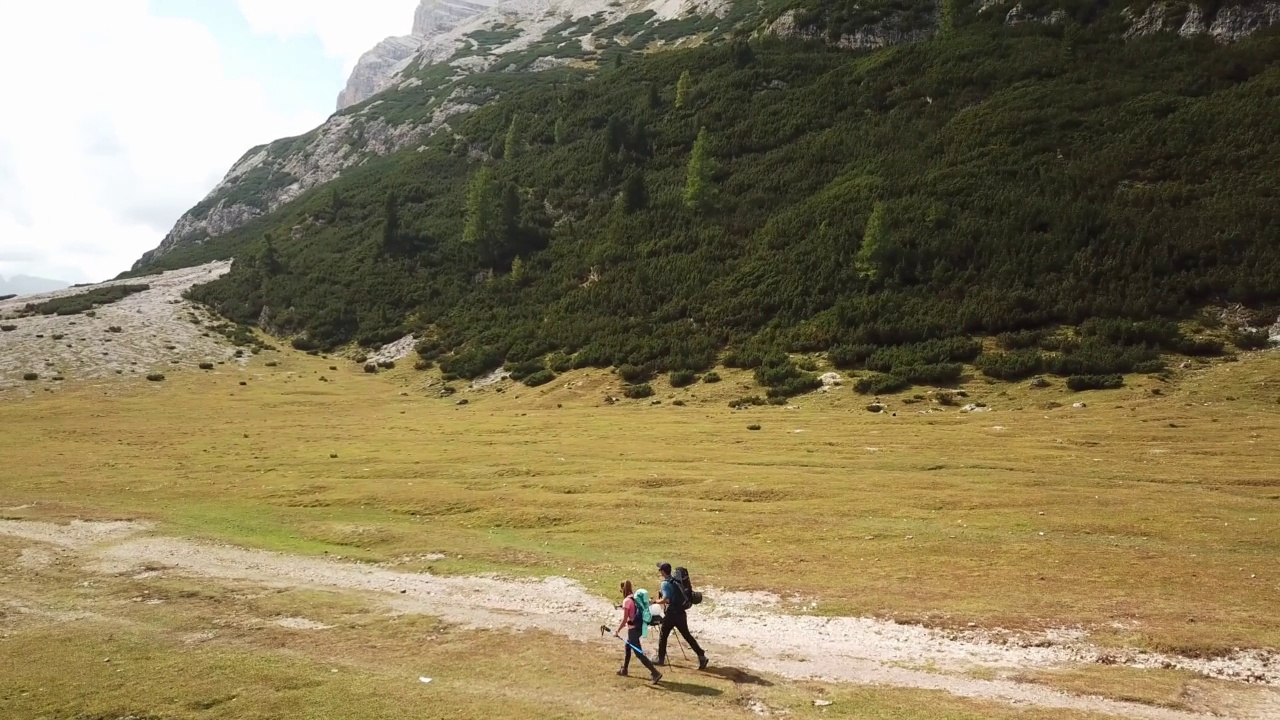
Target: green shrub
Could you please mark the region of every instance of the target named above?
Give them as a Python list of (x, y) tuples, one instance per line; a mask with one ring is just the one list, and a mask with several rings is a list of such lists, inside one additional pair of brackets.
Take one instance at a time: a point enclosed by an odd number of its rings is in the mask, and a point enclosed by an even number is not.
[(747, 396), (729, 402), (729, 406), (736, 409), (753, 406), (762, 406), (766, 404), (766, 401), (762, 398), (758, 396)]
[(374, 374), (378, 372), (378, 367), (376, 363), (368, 362), (363, 367), (363, 371), (368, 374)]
[(933, 385), (947, 385), (956, 383), (961, 379), (963, 372), (963, 365), (956, 363), (938, 363), (926, 365), (912, 366), (896, 369), (894, 374), (910, 383)]
[(709, 384), (721, 382), (722, 378), (718, 373), (714, 371), (710, 371), (705, 374), (702, 379), (702, 382)]
[(681, 388), (695, 384), (698, 380), (697, 374), (690, 370), (680, 370), (670, 373), (669, 378), (672, 387)]
[(65, 316), (78, 314), (90, 311), (97, 305), (103, 305), (116, 302), (132, 294), (149, 290), (151, 286), (144, 284), (125, 284), (94, 289), (83, 293), (51, 299), (40, 303), (29, 303), (24, 307), (24, 311), (30, 313)]
[(1242, 350), (1255, 350), (1266, 349), (1269, 345), (1269, 333), (1265, 330), (1242, 330), (1232, 335), (1232, 343), (1238, 348)]
[(382, 360), (377, 362), (378, 367), (384, 369), (394, 369), (396, 365), (395, 361), (391, 360)]
[(278, 362), (276, 361), (267, 361), (265, 364), (266, 367), (276, 367), (278, 366)]
[(37, 373), (30, 372), (23, 374), (23, 380), (28, 382), (32, 381), (36, 381), (39, 379), (39, 375)]
[(1200, 357), (1223, 355), (1224, 350), (1224, 342), (1216, 338), (1182, 338), (1173, 349), (1177, 352), (1184, 355)]
[(853, 369), (862, 368), (866, 362), (879, 349), (876, 345), (864, 344), (857, 345), (835, 345), (828, 352), (828, 358), (835, 367), (842, 369)]
[(1001, 348), (1011, 351), (1035, 348), (1039, 347), (1048, 334), (1046, 330), (1022, 330), (1002, 333), (997, 336), (997, 342)]
[(654, 389), (647, 383), (641, 383), (639, 384), (629, 384), (623, 388), (623, 393), (625, 397), (632, 399), (642, 399), (650, 397), (654, 395)]
[(562, 373), (567, 372), (573, 369), (573, 358), (562, 352), (557, 352), (548, 357), (547, 363), (547, 367), (551, 370), (557, 373)]
[(148, 381), (155, 382), (160, 382), (165, 380), (165, 375), (158, 373), (147, 374), (146, 378)]
[(985, 353), (976, 359), (975, 365), (985, 376), (1000, 380), (1011, 381), (1020, 380), (1037, 374), (1043, 371), (1045, 363), (1044, 357), (1038, 350), (1030, 349), (1018, 349), (1003, 353)]
[(1091, 390), (1123, 388), (1124, 382), (1123, 376), (1116, 374), (1107, 375), (1084, 375), (1072, 376), (1068, 378), (1066, 384), (1069, 389), (1077, 392)]
[(752, 424), (747, 426), (748, 431), (760, 431), (762, 428), (762, 426), (758, 424)]
[(5, 325), (0, 325), (0, 331), (5, 332), (12, 332), (18, 329), (16, 325), (7, 324)]
[(617, 374), (624, 382), (632, 384), (640, 384), (645, 383), (653, 377), (653, 372), (649, 367), (626, 364), (618, 368)]
[(903, 378), (893, 375), (881, 373), (873, 373), (859, 378), (854, 385), (855, 391), (860, 394), (892, 394), (909, 388), (911, 383)]
[(294, 349), (305, 352), (316, 351), (321, 350), (321, 344), (305, 336), (299, 336), (291, 339), (291, 345)]
[(522, 382), (529, 387), (536, 387), (544, 385), (551, 382), (556, 378), (556, 374), (552, 370), (544, 369), (523, 377)]
[(1109, 375), (1133, 372), (1136, 364), (1159, 359), (1159, 352), (1154, 348), (1146, 345), (1126, 346), (1109, 344), (1090, 339), (1070, 349), (1059, 356), (1047, 361), (1047, 370), (1059, 376), (1086, 375)]
[(1133, 372), (1145, 374), (1157, 374), (1166, 371), (1166, 365), (1164, 361), (1160, 359), (1155, 359), (1138, 362), (1134, 364)]
[(202, 370), (214, 370), (214, 364), (210, 362), (202, 362), (197, 366)]
[(446, 357), (440, 361), (440, 367), (444, 372), (456, 375), (461, 378), (472, 379), (482, 376), (496, 369), (502, 365), (502, 353), (495, 348), (489, 347), (479, 347), (465, 350)]
[(415, 362), (414, 369), (418, 371), (424, 371), (431, 370), (435, 365), (433, 361), (425, 358), (420, 358)]
[(512, 380), (521, 381), (528, 377), (546, 371), (546, 366), (542, 360), (538, 359), (514, 363), (508, 363), (503, 369), (510, 374)]

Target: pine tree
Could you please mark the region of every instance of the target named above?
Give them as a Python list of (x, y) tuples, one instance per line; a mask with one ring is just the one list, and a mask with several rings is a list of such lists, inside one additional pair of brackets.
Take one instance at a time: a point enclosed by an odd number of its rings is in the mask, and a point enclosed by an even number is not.
[(492, 170), (484, 165), (473, 177), (469, 187), (466, 202), (466, 217), (463, 238), (465, 242), (472, 244), (483, 262), (491, 263), (496, 256), (496, 247), (501, 230), (496, 216), (495, 185)]
[(661, 100), (658, 88), (655, 83), (648, 83), (647, 86), (648, 104), (651, 109), (658, 109), (661, 105)]
[(398, 197), (393, 190), (387, 194), (384, 209), (383, 248), (390, 253), (399, 249), (400, 224), (398, 210)]
[(623, 201), (623, 207), (626, 213), (632, 213), (644, 209), (648, 204), (648, 198), (647, 189), (645, 185), (643, 173), (635, 172), (627, 177), (622, 195)]
[(270, 233), (265, 233), (263, 241), (263, 245), (259, 259), (259, 265), (263, 273), (268, 276), (272, 276), (278, 274), (282, 268), (278, 255), (275, 248), (273, 235)]
[(555, 123), (554, 128), (554, 141), (556, 145), (562, 145), (566, 143), (568, 138), (567, 128), (563, 118), (558, 118)]
[(709, 204), (712, 190), (711, 183), (711, 159), (709, 155), (709, 141), (705, 127), (699, 131), (690, 158), (687, 170), (687, 181), (684, 196), (685, 203), (688, 208), (698, 211), (705, 210)]
[(505, 242), (505, 247), (513, 247), (518, 241), (521, 228), (521, 203), (518, 189), (514, 183), (506, 183), (503, 189), (501, 200), (501, 217), (502, 235)]
[(524, 280), (525, 274), (525, 266), (524, 262), (519, 256), (513, 259), (511, 266), (510, 277), (512, 282), (518, 285)]
[(515, 159), (518, 155), (521, 149), (521, 142), (520, 117), (518, 113), (513, 118), (511, 122), (505, 139), (503, 155), (505, 159)]
[(677, 109), (683, 109), (687, 102), (690, 94), (692, 81), (690, 72), (686, 69), (681, 75), (677, 83), (675, 105)]
[(861, 276), (872, 279), (879, 277), (890, 250), (890, 243), (886, 227), (884, 202), (876, 202), (866, 225), (860, 249), (855, 259), (855, 268)]

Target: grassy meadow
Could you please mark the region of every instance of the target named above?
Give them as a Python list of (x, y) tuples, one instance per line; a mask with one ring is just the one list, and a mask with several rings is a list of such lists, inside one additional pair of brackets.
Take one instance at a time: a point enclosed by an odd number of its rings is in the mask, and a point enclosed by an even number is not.
[[(438, 375), (401, 369), (375, 375), (290, 351), (273, 367), (172, 373), (163, 384), (83, 383), (28, 399), (0, 396), (0, 516), (13, 519), (130, 518), (154, 520), (158, 532), (290, 552), (379, 561), (448, 575), (484, 571), (574, 577), (606, 595), (621, 577), (648, 579), (658, 558), (688, 565), (698, 584), (730, 589), (772, 590), (824, 614), (865, 614), (943, 627), (1083, 627), (1097, 643), (1206, 656), (1241, 647), (1280, 647), (1274, 607), (1280, 502), (1274, 447), (1280, 428), (1280, 356), (1264, 353), (1178, 370), (1170, 381), (1136, 376), (1125, 389), (1087, 393), (970, 380), (966, 402), (984, 402), (992, 412), (966, 413), (906, 394), (885, 398), (890, 410), (876, 415), (848, 388), (795, 399), (791, 408), (730, 409), (751, 378), (730, 370), (721, 384), (659, 389), (658, 400), (603, 402), (622, 385), (609, 373), (580, 370), (538, 389), (509, 385), (440, 398)], [(273, 717), (288, 706), (300, 717), (364, 717), (629, 716), (699, 702), (699, 717), (741, 716), (756, 699), (803, 716), (817, 695), (839, 699), (823, 716), (871, 718), (1071, 717), (1070, 713), (1016, 709), (922, 692), (707, 678), (662, 693), (612, 677), (613, 648), (527, 634), (455, 631), (426, 619), (387, 618), (344, 596), (109, 577), (88, 583), (66, 562), (35, 573), (19, 571), (17, 541), (0, 539), (0, 568), (9, 602), (45, 607), (44, 614), (0, 614), (0, 700), (27, 717), (122, 717), (141, 708), (157, 717)], [(1038, 673), (1028, 680), (1169, 705), (1195, 678), (1157, 671), (1133, 677)], [(246, 621), (291, 608), (335, 625), (320, 639)], [(434, 666), (452, 668), (437, 685), (404, 683)], [(87, 611), (93, 617), (71, 624), (37, 619)], [(192, 642), (212, 622), (224, 631), (215, 642)], [(166, 602), (138, 602), (143, 586)]]

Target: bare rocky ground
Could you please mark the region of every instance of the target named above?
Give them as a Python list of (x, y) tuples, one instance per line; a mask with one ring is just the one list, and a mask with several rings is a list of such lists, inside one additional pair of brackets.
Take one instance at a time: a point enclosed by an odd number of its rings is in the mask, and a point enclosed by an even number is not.
[[(200, 362), (247, 364), (251, 355), (246, 349), (242, 358), (235, 357), (236, 348), (224, 337), (210, 328), (222, 321), (181, 296), (192, 286), (212, 281), (230, 270), (229, 260), (142, 278), (117, 281), (0, 301), (0, 325), (17, 327), (12, 331), (0, 332), (0, 393), (18, 392), (28, 395), (45, 390), (56, 391), (62, 380), (101, 379), (117, 376), (143, 376), (180, 367), (196, 368)], [(26, 305), (120, 284), (148, 284), (150, 289), (95, 308), (93, 314), (20, 316)], [(35, 382), (22, 379), (29, 372), (40, 376)]]
[[(1260, 653), (1208, 660), (1139, 653), (1119, 657), (1089, 644), (1083, 633), (1068, 631), (1034, 634), (979, 630), (960, 635), (866, 618), (805, 616), (781, 612), (776, 596), (709, 591), (715, 605), (700, 607), (694, 628), (716, 662), (726, 662), (792, 679), (813, 679), (944, 691), (960, 696), (1150, 720), (1205, 720), (1224, 717), (1250, 720), (1280, 717), (1280, 658)], [(306, 588), (357, 592), (381, 601), (388, 612), (432, 615), (467, 628), (548, 631), (578, 640), (598, 637), (600, 624), (615, 621), (615, 607), (568, 579), (516, 580), (493, 576), (445, 577), (398, 571), (389, 567), (297, 556), (146, 535), (146, 524), (74, 522), (68, 525), (12, 520), (0, 522), (0, 534), (37, 544), (23, 551), (23, 565), (38, 566), (48, 546), (75, 557), (87, 573), (173, 575), (255, 583), (274, 588)], [(1004, 679), (976, 679), (967, 673), (985, 669), (998, 678), (1029, 669), (1062, 668), (1103, 661), (1109, 664), (1187, 669), (1209, 677), (1251, 682), (1254, 691), (1213, 701), (1211, 711), (1193, 712), (1060, 692), (1043, 686)], [(288, 628), (322, 632), (326, 626), (304, 618), (286, 618)]]

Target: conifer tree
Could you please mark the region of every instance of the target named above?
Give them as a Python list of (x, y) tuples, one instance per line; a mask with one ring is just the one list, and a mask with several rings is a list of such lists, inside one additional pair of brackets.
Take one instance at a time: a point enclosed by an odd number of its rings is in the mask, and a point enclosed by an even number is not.
[(686, 69), (681, 75), (677, 83), (675, 105), (677, 109), (683, 109), (688, 100), (691, 88), (692, 81), (690, 72)]
[(711, 187), (711, 160), (709, 156), (709, 141), (705, 127), (699, 131), (690, 158), (687, 170), (687, 181), (684, 196), (685, 203), (688, 208), (699, 211), (705, 210), (710, 201)]

